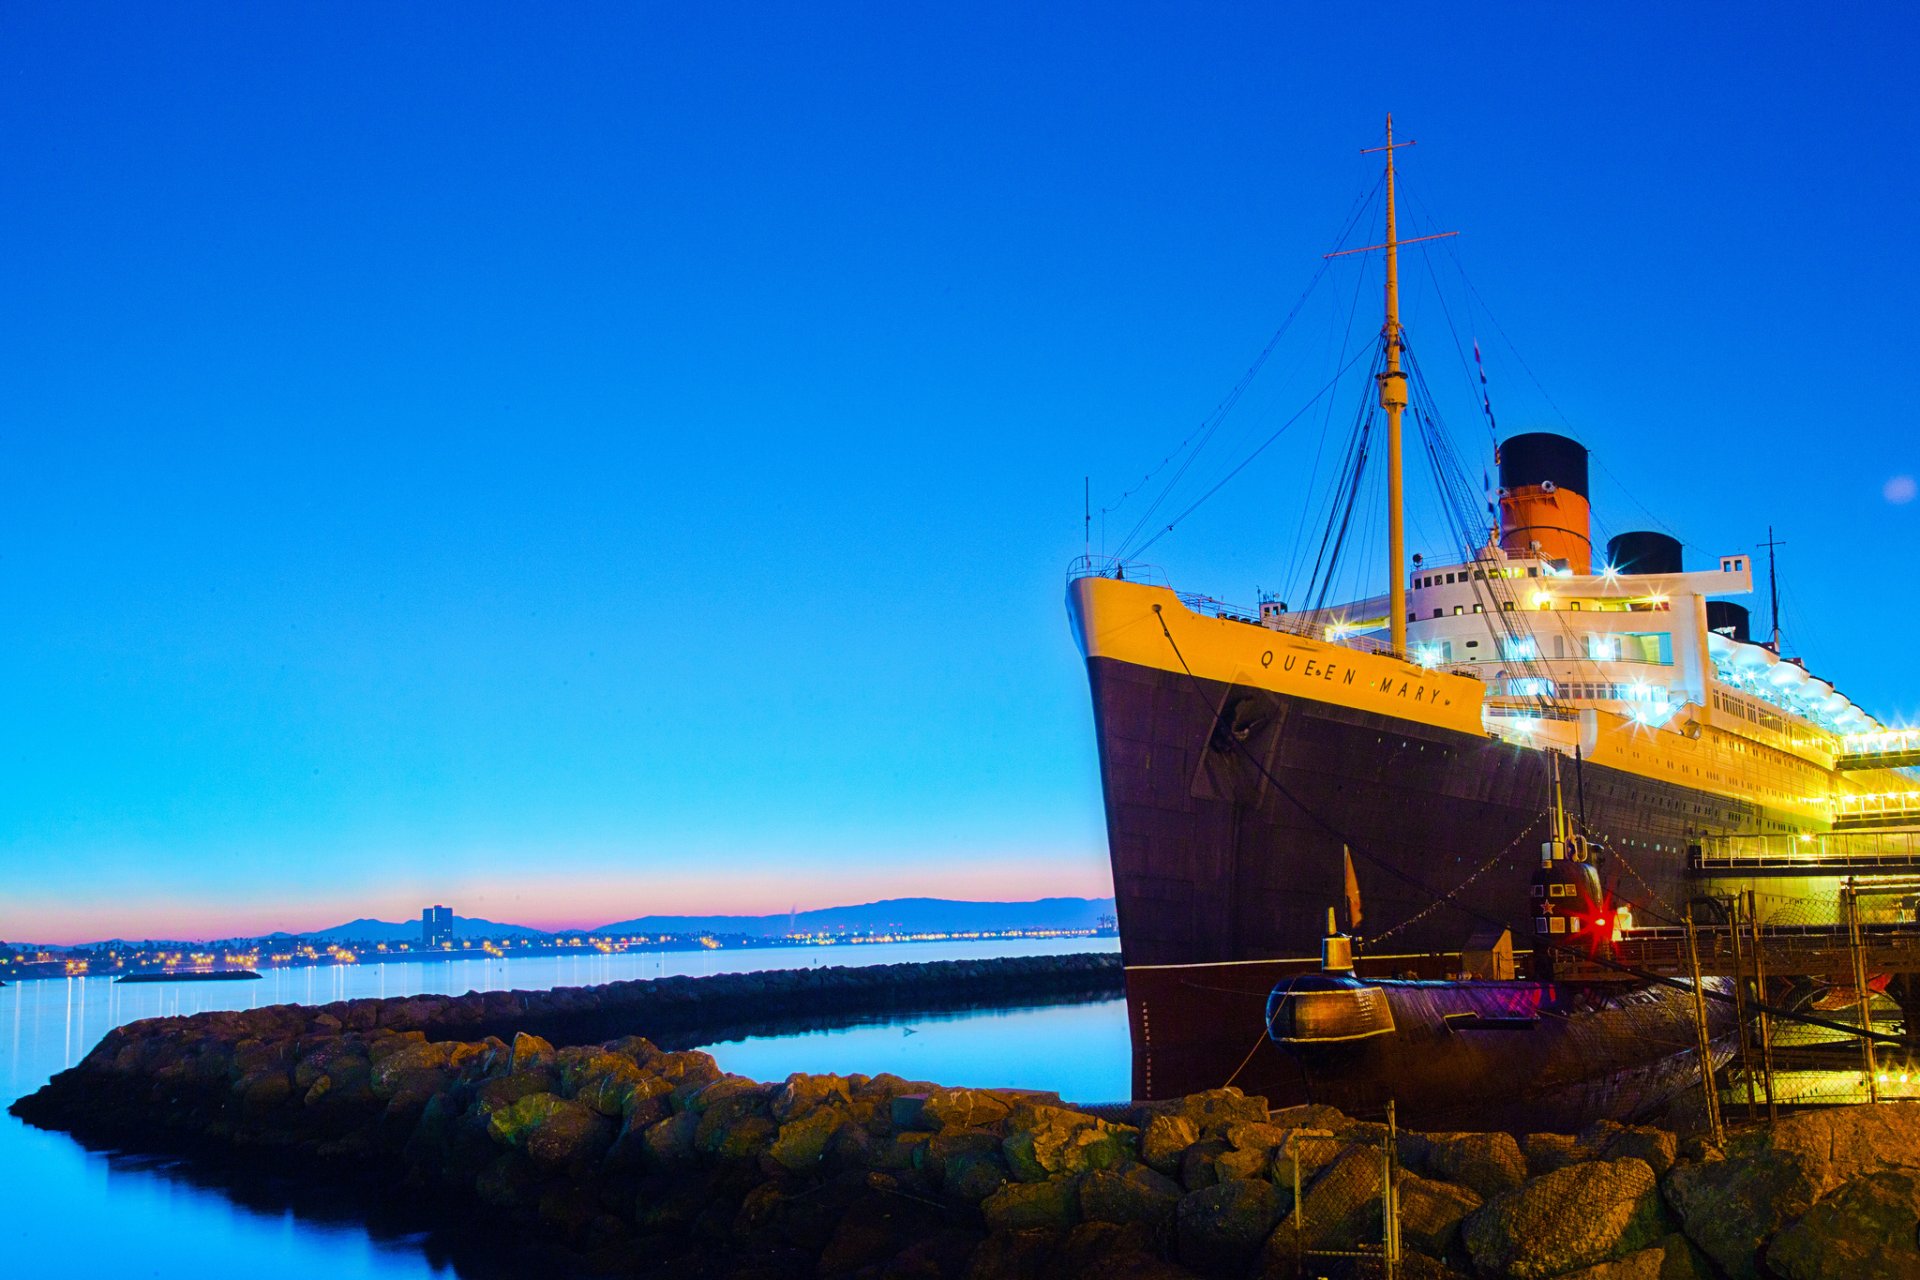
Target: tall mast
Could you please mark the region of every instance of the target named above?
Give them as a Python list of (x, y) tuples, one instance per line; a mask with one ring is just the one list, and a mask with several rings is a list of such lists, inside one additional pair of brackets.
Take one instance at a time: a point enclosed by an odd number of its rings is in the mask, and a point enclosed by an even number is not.
[(1776, 655), (1780, 655), (1779, 601), (1775, 553), (1777, 546), (1786, 545), (1775, 540), (1773, 528), (1769, 526), (1766, 546), (1769, 553), (1769, 580), (1771, 615), (1771, 649)]
[(1390, 570), (1389, 611), (1391, 650), (1401, 657), (1407, 653), (1407, 581), (1404, 533), (1402, 442), (1402, 415), (1408, 401), (1406, 376), (1401, 367), (1402, 335), (1399, 314), (1394, 148), (1391, 113), (1386, 120), (1385, 208), (1386, 212), (1385, 263), (1385, 319), (1382, 334), (1385, 351), (1385, 370), (1379, 377), (1380, 403), (1387, 413), (1388, 443), (1388, 554)]
[(1389, 590), (1390, 640), (1393, 653), (1404, 658), (1407, 652), (1407, 569), (1404, 539), (1402, 440), (1402, 414), (1408, 403), (1407, 380), (1401, 365), (1403, 337), (1400, 323), (1397, 250), (1402, 244), (1451, 237), (1452, 231), (1401, 240), (1397, 233), (1394, 149), (1414, 145), (1413, 140), (1393, 142), (1391, 114), (1386, 119), (1386, 138), (1384, 146), (1363, 149), (1363, 155), (1382, 150), (1386, 155), (1385, 189), (1386, 235), (1385, 243), (1324, 254), (1327, 259), (1380, 249), (1385, 251), (1385, 319), (1381, 335), (1385, 350), (1384, 371), (1378, 375), (1380, 404), (1387, 414), (1388, 426)]

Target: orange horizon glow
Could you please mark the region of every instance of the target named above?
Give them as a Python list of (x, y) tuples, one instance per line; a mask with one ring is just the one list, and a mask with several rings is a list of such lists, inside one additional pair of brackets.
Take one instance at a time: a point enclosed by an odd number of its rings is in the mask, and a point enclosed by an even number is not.
[(362, 918), (396, 921), (417, 920), (424, 906), (444, 903), (461, 916), (555, 932), (586, 932), (611, 923), (651, 915), (720, 915), (765, 916), (913, 897), (1013, 903), (1048, 897), (1111, 897), (1112, 885), (1103, 866), (1080, 868), (1005, 856), (950, 869), (922, 866), (828, 881), (817, 876), (757, 877), (745, 884), (702, 874), (655, 877), (619, 885), (570, 883), (481, 881), (447, 885), (431, 893), (386, 888), (376, 893), (331, 896), (286, 906), (255, 899), (220, 903), (152, 897), (133, 907), (127, 903), (0, 903), (0, 941), (67, 947), (107, 939), (201, 941), (275, 933), (306, 934)]

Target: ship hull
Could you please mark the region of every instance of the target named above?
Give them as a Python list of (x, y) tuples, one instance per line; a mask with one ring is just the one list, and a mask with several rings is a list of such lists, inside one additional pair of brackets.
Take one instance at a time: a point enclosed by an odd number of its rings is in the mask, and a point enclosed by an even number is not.
[[(1333, 1058), (1286, 1051), (1265, 1039), (1265, 1001), (1275, 982), (1317, 954), (1329, 907), (1348, 920), (1344, 851), (1351, 851), (1360, 896), (1363, 973), (1438, 978), (1457, 971), (1469, 934), (1504, 925), (1523, 953), (1532, 943), (1531, 879), (1544, 840), (1552, 756), (1538, 744), (1499, 739), (1480, 728), (1480, 683), (1180, 609), (1169, 591), (1105, 582), (1077, 584), (1071, 606), (1090, 677), (1130, 1016), (1135, 1097), (1158, 1099), (1230, 1083), (1278, 1101), (1335, 1101), (1366, 1111), (1393, 1097), (1407, 1114), (1508, 1127), (1563, 1125), (1646, 1114), (1696, 1075), (1690, 996), (1662, 988), (1578, 998), (1533, 1031), (1452, 1032), (1431, 990), (1407, 993), (1406, 1033)], [(1568, 805), (1610, 853), (1600, 867), (1609, 891), (1648, 918), (1675, 918), (1687, 900), (1686, 845), (1698, 830), (1755, 830), (1779, 818), (1755, 802), (1652, 776), (1669, 769), (1651, 735), (1603, 740), (1600, 755), (1632, 768), (1571, 759), (1562, 774)]]

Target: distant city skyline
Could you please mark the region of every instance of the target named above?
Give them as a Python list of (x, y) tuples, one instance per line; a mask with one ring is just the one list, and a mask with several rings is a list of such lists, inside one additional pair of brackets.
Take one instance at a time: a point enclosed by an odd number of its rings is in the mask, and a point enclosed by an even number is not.
[[(424, 902), (552, 929), (659, 911), (756, 913), (904, 895), (1012, 899), (1111, 892), (1087, 687), (1060, 603), (1068, 560), (1140, 520), (1169, 456), (1240, 382), (1375, 179), (1382, 114), (1420, 144), (1404, 155), (1408, 225), (1463, 234), (1407, 256), (1411, 337), (1477, 473), (1492, 443), (1460, 352), (1481, 343), (1502, 430), (1569, 429), (1594, 450), (1595, 513), (1613, 529), (1673, 527), (1702, 558), (1780, 537), (1788, 647), (1876, 716), (1911, 723), (1920, 697), (1902, 659), (1920, 609), (1897, 572), (1916, 543), (1920, 454), (1904, 402), (1916, 254), (1899, 218), (1920, 179), (1883, 145), (1915, 125), (1902, 10), (1390, 8), (1366, 24), (1335, 8), (1059, 10), (1032, 6), (661, 9), (590, 3), (560, 11), (339, 10), (17, 7), (0, 14), (0, 117), (11, 165), (0, 212), (0, 380), (10, 429), (0, 463), (0, 938), (214, 937), (323, 927), (360, 914), (414, 920)], [(1267, 452), (1148, 557), (1182, 587), (1241, 602), (1296, 581), (1317, 536), (1316, 420)], [(1278, 425), (1324, 372), (1300, 352), (1340, 340), (1343, 311), (1309, 314), (1182, 491), (1210, 483)], [(1343, 258), (1320, 296), (1373, 325), (1371, 265)], [(1383, 68), (1372, 31), (1384, 22), (1404, 55)], [(1472, 283), (1460, 311), (1434, 305), (1458, 276)], [(1408, 550), (1437, 553), (1416, 509)]]

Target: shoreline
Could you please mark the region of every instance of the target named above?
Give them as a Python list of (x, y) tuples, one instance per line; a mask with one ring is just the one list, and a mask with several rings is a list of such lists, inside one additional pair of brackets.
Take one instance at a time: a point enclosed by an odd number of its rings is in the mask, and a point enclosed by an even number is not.
[[(1021, 1088), (955, 1088), (892, 1076), (796, 1074), (770, 1084), (723, 1073), (706, 1052), (671, 1049), (634, 1031), (711, 1035), (717, 1017), (825, 1019), (963, 995), (973, 1005), (1118, 994), (1119, 957), (1080, 955), (669, 979), (569, 991), (401, 998), (177, 1016), (127, 1024), (11, 1110), (31, 1125), (70, 1133), (92, 1147), (179, 1156), (180, 1174), (252, 1197), (266, 1178), (283, 1201), (348, 1202), (371, 1227), (398, 1204), (468, 1276), (527, 1272), (770, 1280), (822, 1276), (989, 1280), (1050, 1276), (1146, 1280), (1310, 1274), (1377, 1275), (1386, 1185), (1393, 1186), (1406, 1277), (1706, 1278), (1910, 1275), (1920, 1270), (1914, 1239), (1884, 1225), (1920, 1202), (1920, 1102), (1839, 1108), (1736, 1130), (1723, 1151), (1659, 1128), (1602, 1123), (1573, 1134), (1399, 1132), (1313, 1104), (1279, 1110), (1229, 1087), (1161, 1102), (1083, 1106)], [(523, 1029), (502, 1037), (482, 1028), (537, 1015), (568, 1031), (626, 1021), (619, 1037), (560, 1045)]]

